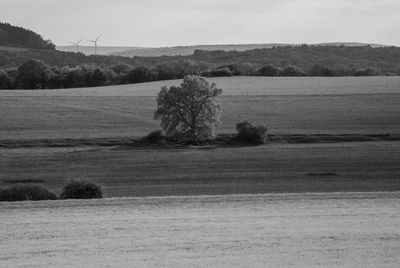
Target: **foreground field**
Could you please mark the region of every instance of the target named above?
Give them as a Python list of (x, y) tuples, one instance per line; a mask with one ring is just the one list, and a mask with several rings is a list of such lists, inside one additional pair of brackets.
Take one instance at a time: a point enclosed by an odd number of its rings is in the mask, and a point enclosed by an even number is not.
[(78, 148), (0, 149), (0, 188), (19, 183), (30, 182), (43, 184), (58, 194), (68, 181), (79, 178), (85, 178), (103, 185), (106, 197), (185, 195), (226, 194), (304, 192), (372, 191), (400, 191), (400, 142), (355, 142), (351, 143), (323, 144), (269, 144), (265, 146), (209, 149), (174, 149), (117, 147), (111, 148)]
[[(353, 133), (362, 134), (383, 133), (400, 134), (400, 77), (328, 78), (224, 78), (212, 79), (225, 91), (220, 101), (223, 105), (222, 125), (218, 133), (234, 133), (237, 121), (248, 120), (254, 123), (266, 124), (272, 133), (325, 133), (334, 134)], [(163, 81), (165, 82), (148, 83), (115, 87), (58, 90), (0, 91), (0, 140), (9, 139), (58, 138), (86, 138), (97, 137), (142, 136), (160, 127), (159, 123), (152, 118), (156, 107), (156, 95), (162, 84), (176, 84), (180, 81)]]
[(400, 193), (352, 193), (217, 196), (117, 199), (91, 201), (67, 201), (4, 203), (0, 204), (0, 262), (2, 267), (188, 267), (400, 267)]

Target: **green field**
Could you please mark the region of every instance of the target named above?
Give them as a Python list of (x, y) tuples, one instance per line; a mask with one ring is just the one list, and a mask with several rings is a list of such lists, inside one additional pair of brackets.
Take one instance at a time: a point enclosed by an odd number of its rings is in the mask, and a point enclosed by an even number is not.
[(41, 183), (58, 193), (70, 179), (83, 178), (97, 182), (103, 186), (107, 197), (132, 196), (189, 195), (214, 194), (302, 192), (379, 191), (400, 191), (400, 142), (355, 142), (353, 143), (319, 144), (272, 144), (256, 147), (221, 148), (215, 149), (172, 149), (119, 147), (103, 148), (99, 147), (46, 149), (0, 149), (0, 187), (26, 181)]
[[(215, 82), (219, 87), (223, 89), (223, 95), (235, 96), (240, 95), (321, 95), (344, 94), (377, 94), (400, 93), (400, 77), (396, 76), (390, 76), (386, 77), (287, 77), (240, 77), (218, 78), (209, 78), (209, 82)], [(117, 96), (121, 97), (130, 96), (156, 96), (162, 85), (178, 85), (182, 80), (170, 80), (166, 81), (161, 81), (145, 83), (113, 86), (85, 88), (76, 88), (51, 90), (0, 90), (0, 97), (14, 97), (18, 96), (31, 97), (42, 97), (49, 96), (72, 97), (93, 96), (102, 97)]]
[[(248, 120), (255, 123), (264, 123), (272, 133), (330, 133), (334, 134), (351, 133), (369, 134), (374, 133), (400, 134), (400, 77), (338, 78), (236, 78), (212, 78), (225, 92), (220, 99), (224, 109), (219, 133), (234, 133), (236, 123), (241, 120)], [(159, 122), (152, 119), (156, 104), (155, 97), (161, 86), (180, 83), (177, 81), (159, 82), (119, 86), (81, 89), (13, 91), (0, 91), (0, 140), (9, 139), (54, 138), (76, 138), (122, 136), (142, 136), (151, 131), (159, 128)]]
[[(72, 179), (85, 178), (102, 184), (108, 197), (123, 196), (180, 195), (286, 192), (361, 191), (389, 191), (400, 190), (400, 142), (391, 141), (357, 143), (297, 144), (274, 143), (258, 147), (223, 147), (211, 150), (116, 147), (36, 148), (0, 149), (0, 187), (26, 182), (37, 182), (47, 186), (58, 193), (66, 182)], [(220, 99), (224, 109), (219, 133), (234, 133), (236, 123), (241, 120), (266, 124), (272, 134), (288, 133), (309, 134), (389, 134), (395, 136), (400, 134), (400, 77), (350, 78), (244, 78), (220, 78), (212, 79), (226, 92)], [(159, 123), (152, 118), (156, 103), (155, 96), (163, 84), (176, 84), (180, 81), (166, 81), (116, 87), (62, 90), (0, 91), (0, 142), (29, 140), (34, 139), (52, 139), (130, 137), (139, 137), (159, 128)]]

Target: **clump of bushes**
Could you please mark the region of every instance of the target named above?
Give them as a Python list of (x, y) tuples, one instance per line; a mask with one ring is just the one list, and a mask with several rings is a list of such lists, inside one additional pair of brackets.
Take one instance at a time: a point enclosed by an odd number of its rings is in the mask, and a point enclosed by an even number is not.
[(261, 144), (265, 144), (267, 139), (267, 129), (266, 127), (262, 125), (254, 126), (250, 123), (247, 121), (244, 121), (237, 123), (236, 128), (237, 132), (236, 139), (239, 141), (257, 145)]
[(65, 186), (60, 196), (60, 199), (98, 199), (103, 197), (103, 195), (101, 187), (93, 183), (83, 180), (74, 180), (76, 181), (72, 181)]
[[(16, 185), (12, 187), (4, 189), (0, 189), (0, 202), (28, 201), (53, 200), (58, 199), (57, 195), (43, 186), (39, 185), (28, 184), (30, 185)], [(72, 181), (65, 186), (61, 195), (60, 194), (60, 199), (87, 199), (102, 198), (103, 195), (101, 187), (95, 184), (82, 180), (77, 181)]]
[(36, 185), (17, 185), (10, 188), (4, 189), (0, 189), (0, 201), (4, 201), (8, 202), (15, 201), (30, 201), (49, 200), (53, 200), (57, 199), (57, 196), (46, 188), (42, 186)]
[(147, 142), (151, 144), (164, 144), (166, 142), (166, 138), (163, 134), (161, 130), (157, 130), (150, 133), (145, 137), (141, 140)]

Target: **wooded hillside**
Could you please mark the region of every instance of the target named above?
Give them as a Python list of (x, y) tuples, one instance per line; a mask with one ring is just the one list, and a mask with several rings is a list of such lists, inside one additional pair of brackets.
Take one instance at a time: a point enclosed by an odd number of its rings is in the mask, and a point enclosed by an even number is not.
[(55, 45), (49, 40), (43, 40), (42, 36), (28, 29), (16, 26), (11, 25), (8, 23), (0, 23), (0, 45), (7, 46), (11, 46), (27, 48), (42, 49), (55, 50)]

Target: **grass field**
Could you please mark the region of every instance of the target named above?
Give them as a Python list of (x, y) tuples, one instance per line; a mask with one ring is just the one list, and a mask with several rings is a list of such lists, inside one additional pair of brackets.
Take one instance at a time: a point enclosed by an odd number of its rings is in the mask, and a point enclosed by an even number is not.
[[(211, 79), (224, 89), (224, 94), (220, 99), (224, 109), (220, 133), (234, 133), (236, 123), (241, 120), (248, 120), (252, 122), (266, 124), (272, 133), (330, 133), (334, 134), (351, 133), (369, 134), (374, 133), (387, 133), (396, 134), (400, 132), (400, 77), (358, 78), (238, 78)], [(142, 136), (159, 127), (159, 122), (152, 119), (156, 104), (155, 96), (163, 84), (169, 85), (179, 83), (179, 81), (160, 82), (131, 85), (82, 89), (11, 91), (0, 91), (0, 139), (57, 138), (80, 138), (122, 136)]]
[(400, 142), (369, 142), (355, 143), (319, 144), (272, 144), (256, 147), (221, 148), (215, 149), (170, 149), (117, 147), (105, 148), (90, 147), (86, 148), (22, 149), (0, 149), (0, 188), (26, 181), (43, 184), (58, 193), (69, 180), (79, 178), (89, 179), (103, 186), (106, 197), (183, 195), (255, 193), (367, 191), (400, 191)]
[[(108, 200), (0, 203), (0, 267), (106, 267), (111, 266), (174, 267), (396, 267), (400, 265), (399, 255), (400, 141), (377, 141), (310, 144), (271, 143), (255, 147), (231, 146), (170, 149), (154, 146), (97, 146), (54, 148), (0, 148), (0, 188), (27, 183), (42, 184), (58, 194), (64, 185), (73, 179), (86, 179), (101, 185)], [(276, 78), (230, 78), (214, 79), (226, 92), (220, 99), (224, 109), (220, 132), (233, 133), (236, 122), (243, 120), (266, 124), (272, 133), (324, 133), (328, 134), (381, 133), (400, 134), (400, 77), (376, 78)], [(93, 141), (93, 137), (123, 139), (144, 135), (159, 127), (152, 117), (155, 107), (155, 96), (162, 84), (172, 84), (178, 81), (162, 82), (106, 88), (34, 91), (0, 91), (0, 143), (19, 141), (22, 145), (28, 139), (59, 139), (81, 138)]]
[(0, 203), (0, 266), (5, 267), (133, 267), (227, 267), (400, 267), (400, 214), (399, 203), (400, 193), (349, 193), (219, 196), (119, 199), (88, 201), (69, 201)]
[[(377, 94), (400, 93), (400, 77), (394, 76), (386, 77), (334, 77), (330, 78), (314, 77), (239, 77), (217, 78), (209, 78), (209, 82), (215, 82), (218, 86), (224, 90), (223, 95), (233, 96), (242, 95), (306, 95), (359, 94)], [(131, 96), (156, 96), (162, 86), (180, 85), (181, 80), (170, 80), (166, 81), (161, 81), (145, 83), (124, 85), (86, 88), (80, 88), (49, 90), (0, 90), (0, 97), (13, 97), (20, 96), (28, 97), (32, 96), (36, 97), (55, 96), (64, 97), (101, 96), (116, 96), (120, 97)]]
[[(222, 124), (219, 129), (218, 133), (233, 133), (237, 122), (241, 120), (248, 120), (254, 123), (263, 123), (274, 133), (361, 133), (365, 134), (374, 133), (400, 133), (400, 94), (382, 94), (364, 95), (316, 95), (308, 96), (302, 95), (280, 96), (224, 96), (219, 99), (223, 106)], [(159, 129), (159, 122), (153, 119), (153, 114), (156, 108), (156, 97), (2, 97), (0, 109), (0, 139), (101, 137), (118, 136), (142, 136), (154, 130)]]
[[(0, 186), (5, 186), (28, 180), (44, 184), (57, 192), (70, 179), (87, 178), (103, 185), (107, 196), (136, 196), (286, 192), (399, 190), (400, 142), (368, 142), (363, 143), (323, 144), (271, 144), (259, 147), (220, 148), (213, 150), (166, 150), (158, 148), (103, 148), (99, 147), (54, 149), (0, 149)], [(219, 98), (224, 108), (220, 133), (234, 133), (236, 123), (241, 120), (267, 124), (271, 133), (338, 134), (358, 134), (388, 133), (394, 135), (400, 134), (400, 77), (362, 78), (245, 78), (213, 78), (225, 91), (225, 95)], [(0, 91), (0, 141), (11, 140), (21, 140), (23, 145), (25, 139), (51, 139), (129, 137), (139, 137), (159, 128), (159, 123), (151, 118), (155, 108), (155, 95), (162, 84), (173, 84), (179, 81), (159, 82), (106, 88), (35, 91)]]

